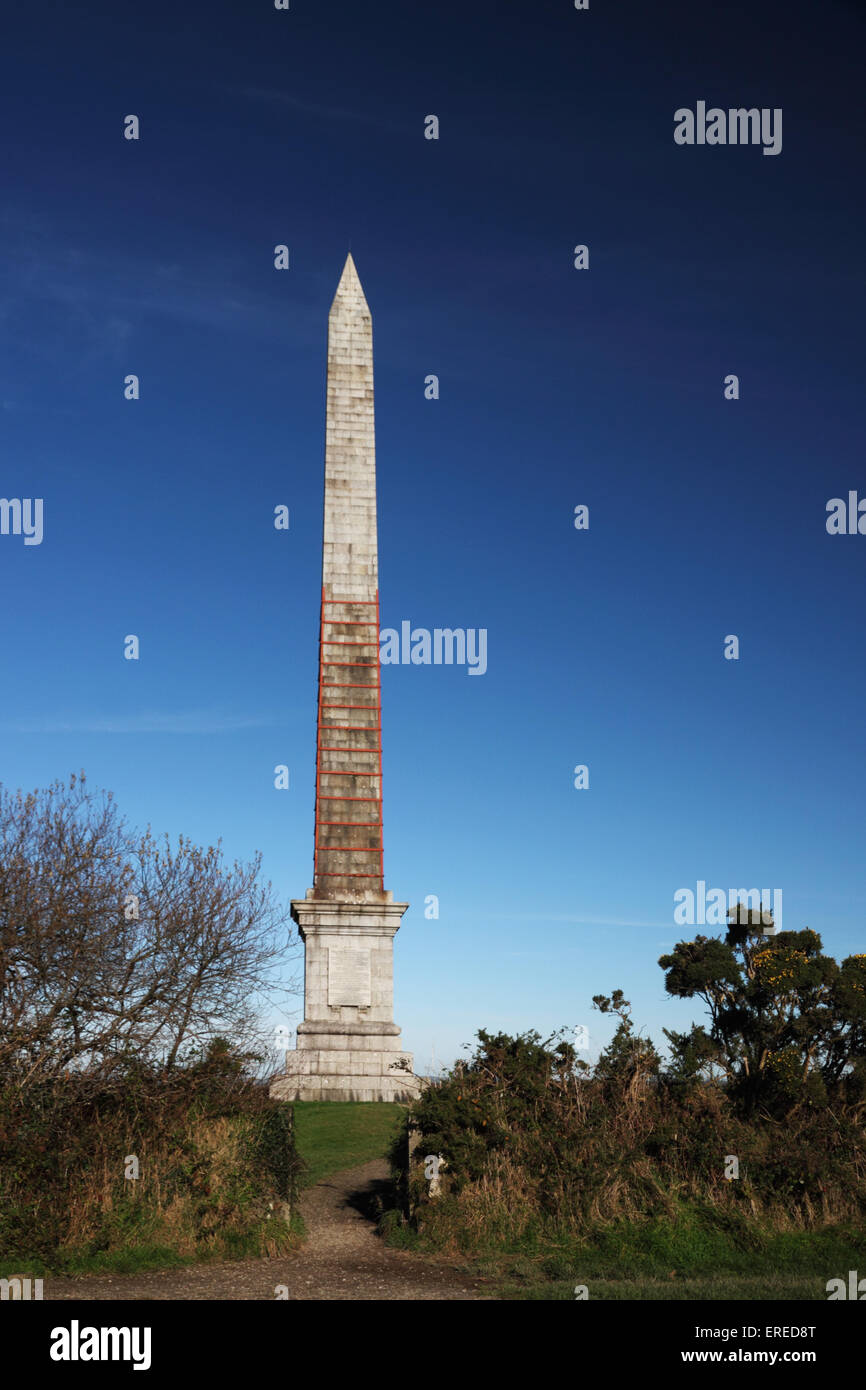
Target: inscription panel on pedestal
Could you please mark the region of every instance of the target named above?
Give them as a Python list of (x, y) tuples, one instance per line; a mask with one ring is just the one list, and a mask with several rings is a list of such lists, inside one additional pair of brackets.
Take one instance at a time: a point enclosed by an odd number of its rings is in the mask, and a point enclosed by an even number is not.
[(330, 1007), (345, 1006), (370, 1007), (371, 1002), (371, 952), (369, 948), (328, 948), (328, 1003)]

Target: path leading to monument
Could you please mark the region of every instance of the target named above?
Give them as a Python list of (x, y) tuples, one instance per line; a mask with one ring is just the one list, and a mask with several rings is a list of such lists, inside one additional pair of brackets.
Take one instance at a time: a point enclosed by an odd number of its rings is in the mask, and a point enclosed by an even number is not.
[(495, 1296), (489, 1285), (464, 1271), (456, 1262), (388, 1249), (376, 1234), (375, 1223), (379, 1195), (385, 1190), (389, 1168), (384, 1160), (375, 1160), (323, 1180), (302, 1194), (301, 1209), (308, 1235), (304, 1246), (292, 1255), (270, 1260), (251, 1260), (135, 1274), (45, 1279), (46, 1300), (274, 1300), (276, 1285), (286, 1285), (291, 1300), (376, 1300), (433, 1301), (475, 1300)]

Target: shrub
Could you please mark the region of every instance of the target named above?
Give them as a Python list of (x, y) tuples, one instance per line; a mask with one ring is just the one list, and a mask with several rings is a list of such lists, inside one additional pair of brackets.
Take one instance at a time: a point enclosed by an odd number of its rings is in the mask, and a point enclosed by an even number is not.
[[(266, 1090), (245, 1072), (245, 1058), (217, 1040), (200, 1059), (186, 1067), (155, 1068), (133, 1061), (100, 1079), (81, 1073), (20, 1088), (8, 1083), (0, 1089), (0, 1258), (5, 1266), (36, 1260), (52, 1271), (148, 1246), (183, 1257), (273, 1253), (286, 1245), (301, 1163), (293, 1143), (291, 1107), (270, 1100)], [(127, 1177), (127, 1158), (138, 1159), (138, 1179)]]

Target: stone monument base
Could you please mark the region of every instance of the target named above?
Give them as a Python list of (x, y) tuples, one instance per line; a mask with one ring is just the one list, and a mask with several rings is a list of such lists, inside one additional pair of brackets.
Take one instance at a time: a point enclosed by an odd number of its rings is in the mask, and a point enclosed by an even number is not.
[(338, 1032), (330, 1022), (304, 1021), (298, 1025), (298, 1049), (286, 1052), (286, 1071), (272, 1080), (269, 1095), (279, 1100), (382, 1101), (409, 1102), (420, 1094), (424, 1082), (413, 1074), (413, 1056), (399, 1049), (400, 1029), (395, 1024), (345, 1023)]
[(285, 1071), (271, 1081), (270, 1096), (283, 1100), (320, 1101), (411, 1101), (419, 1095), (425, 1082), (413, 1075), (413, 1056), (401, 1049), (401, 1028), (393, 1022), (393, 938), (408, 904), (394, 903), (391, 892), (339, 900), (315, 899), (311, 889), (306, 898), (291, 902), (292, 914), (305, 945), (305, 1018), (297, 1027), (297, 1048), (287, 1052)]
[[(377, 1102), (387, 1101), (408, 1103), (419, 1096), (424, 1082), (412, 1073), (412, 1054), (376, 1050), (348, 1051), (328, 1049), (301, 1049), (287, 1053), (285, 1072), (272, 1080), (270, 1087), (270, 1096), (279, 1100)], [(396, 1064), (401, 1062), (408, 1066), (408, 1071)]]

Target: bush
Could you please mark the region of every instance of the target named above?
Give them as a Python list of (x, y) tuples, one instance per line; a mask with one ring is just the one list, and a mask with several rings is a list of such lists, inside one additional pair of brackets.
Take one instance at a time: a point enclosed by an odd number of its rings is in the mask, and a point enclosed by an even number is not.
[[(155, 1068), (131, 1060), (102, 1079), (83, 1073), (20, 1088), (8, 1083), (0, 1091), (0, 1262), (12, 1269), (36, 1261), (51, 1271), (115, 1261), (147, 1247), (156, 1251), (159, 1259), (273, 1253), (285, 1247), (302, 1164), (294, 1148), (291, 1107), (270, 1100), (266, 1090), (245, 1073), (245, 1059), (217, 1040), (203, 1057), (187, 1067)], [(138, 1161), (138, 1178), (131, 1177), (132, 1157)]]
[[(536, 1032), (513, 1037), (481, 1031), (473, 1058), (423, 1093), (410, 1112), (417, 1156), (441, 1155), (440, 1195), (431, 1201), (421, 1162), (408, 1170), (397, 1144), (392, 1155), (415, 1228), (434, 1246), (511, 1249), (594, 1238), (605, 1231), (645, 1229), (637, 1247), (649, 1257), (669, 1259), (681, 1266), (715, 1258), (720, 1250), (747, 1250), (759, 1231), (814, 1229), (836, 1222), (862, 1222), (866, 1207), (866, 1141), (855, 1109), (815, 1107), (804, 1100), (781, 1125), (770, 1115), (741, 1115), (723, 1085), (662, 1070), (652, 1046), (633, 1036), (622, 995), (596, 1001), (620, 1013), (620, 1027), (592, 1075), (583, 1070), (560, 1035), (543, 1042)], [(738, 1178), (725, 1176), (728, 1155), (739, 1161)]]

